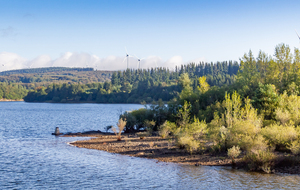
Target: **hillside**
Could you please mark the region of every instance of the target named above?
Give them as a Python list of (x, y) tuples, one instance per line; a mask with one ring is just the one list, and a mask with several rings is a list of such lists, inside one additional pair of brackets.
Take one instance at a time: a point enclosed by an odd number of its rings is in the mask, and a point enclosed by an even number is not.
[(114, 71), (94, 71), (93, 68), (78, 68), (56, 67), (49, 67), (47, 68), (37, 68), (27, 69), (13, 70), (0, 72), (0, 82), (15, 83), (20, 83), (27, 88), (29, 88), (32, 86), (47, 86), (53, 83), (70, 83), (68, 84), (76, 83), (80, 83), (84, 84), (91, 83), (95, 83), (109, 81), (113, 72)]

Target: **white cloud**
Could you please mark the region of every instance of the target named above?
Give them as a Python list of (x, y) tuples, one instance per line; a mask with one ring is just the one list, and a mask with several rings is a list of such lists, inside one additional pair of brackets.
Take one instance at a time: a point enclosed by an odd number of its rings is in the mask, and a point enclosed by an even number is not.
[(29, 68), (44, 67), (51, 67), (52, 65), (52, 61), (50, 56), (48, 55), (42, 55), (36, 58), (31, 61), (29, 61), (27, 65)]
[(53, 61), (53, 66), (56, 67), (83, 67), (90, 66), (90, 64), (93, 58), (90, 54), (86, 53), (75, 53), (67, 52), (57, 59)]
[(173, 57), (166, 61), (165, 65), (170, 68), (175, 69), (175, 66), (179, 66), (183, 64), (183, 58), (180, 56), (173, 56)]
[(206, 59), (203, 57), (199, 57), (201, 58), (197, 58), (190, 61), (191, 62), (198, 64), (198, 63), (202, 62), (206, 62)]
[[(98, 56), (87, 53), (77, 53), (67, 52), (63, 54), (58, 58), (53, 60), (49, 55), (42, 55), (32, 60), (28, 60), (14, 53), (2, 52), (0, 55), (0, 61), (1, 65), (4, 64), (4, 66), (0, 67), (0, 71), (7, 70), (20, 69), (27, 68), (50, 67), (92, 67), (98, 70), (123, 70), (127, 68), (127, 61), (124, 57), (116, 56), (110, 56), (103, 58), (99, 58)], [(186, 63), (183, 62), (183, 58), (180, 56), (176, 56), (172, 57), (166, 61), (162, 60), (162, 58), (158, 56), (149, 56), (149, 57), (142, 59), (140, 63), (140, 68), (145, 69), (155, 67), (166, 67), (172, 70), (177, 66), (178, 66), (192, 62), (198, 63), (205, 60), (204, 58), (198, 58)], [(128, 61), (129, 61), (129, 68), (138, 69), (138, 60), (134, 57), (130, 57)]]
[(24, 58), (14, 53), (5, 52), (1, 52), (0, 55), (0, 71), (7, 70), (21, 69), (24, 68), (26, 64), (27, 66), (27, 60)]

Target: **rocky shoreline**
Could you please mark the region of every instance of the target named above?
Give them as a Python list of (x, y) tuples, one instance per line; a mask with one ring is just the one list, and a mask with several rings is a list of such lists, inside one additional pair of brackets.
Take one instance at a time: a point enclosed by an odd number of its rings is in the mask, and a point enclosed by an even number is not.
[[(175, 141), (171, 139), (164, 139), (157, 136), (145, 137), (142, 139), (135, 134), (122, 134), (122, 141), (117, 141), (116, 135), (109, 133), (104, 133), (100, 131), (89, 131), (91, 132), (77, 133), (69, 133), (62, 136), (65, 137), (92, 137), (91, 139), (72, 142), (70, 144), (77, 147), (82, 148), (95, 149), (123, 155), (152, 159), (163, 162), (169, 162), (181, 164), (186, 164), (198, 166), (200, 165), (213, 166), (232, 166), (232, 161), (228, 157), (226, 153), (220, 154), (215, 154), (208, 152), (206, 152), (191, 154), (182, 149), (175, 146)], [(300, 163), (293, 166), (289, 163), (285, 156), (279, 153), (278, 157), (281, 161), (275, 168), (271, 173), (281, 173), (300, 174)], [(245, 164), (243, 163), (242, 155), (234, 161), (236, 161), (235, 168), (245, 168)]]

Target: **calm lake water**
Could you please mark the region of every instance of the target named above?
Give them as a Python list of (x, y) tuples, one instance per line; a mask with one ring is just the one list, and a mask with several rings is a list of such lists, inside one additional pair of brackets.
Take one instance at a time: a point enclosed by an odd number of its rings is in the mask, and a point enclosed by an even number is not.
[(85, 138), (71, 138), (57, 137), (50, 135), (58, 126), (61, 132), (79, 132), (91, 130), (101, 130), (108, 125), (115, 125), (118, 119), (119, 113), (126, 110), (139, 109), (142, 105), (126, 104), (59, 104), (12, 102), (0, 102), (0, 189), (251, 189), (255, 188), (262, 189), (300, 189), (300, 175), (250, 173), (239, 170), (233, 170), (229, 167), (187, 166), (158, 162), (153, 160), (123, 156), (102, 151), (79, 148), (68, 145), (69, 142)]

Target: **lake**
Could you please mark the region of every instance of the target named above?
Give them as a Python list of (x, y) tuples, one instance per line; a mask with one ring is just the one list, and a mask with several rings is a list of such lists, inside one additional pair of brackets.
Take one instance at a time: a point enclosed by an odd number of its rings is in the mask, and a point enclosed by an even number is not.
[(287, 174), (264, 174), (253, 172), (246, 172), (242, 170), (234, 170), (229, 167), (191, 166), (159, 162), (153, 160), (119, 155), (101, 151), (74, 147), (67, 144), (68, 142), (88, 138), (70, 137), (56, 137), (51, 135), (58, 126), (61, 132), (81, 132), (91, 130), (102, 130), (109, 125), (116, 125), (120, 112), (137, 109), (144, 106), (133, 104), (60, 104), (13, 102), (0, 102), (0, 189), (254, 189), (300, 189), (300, 176)]

